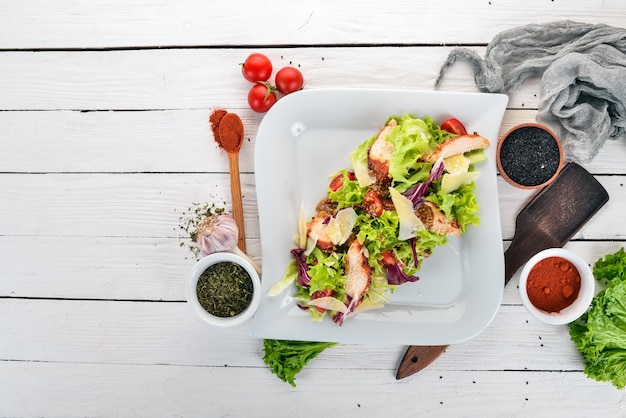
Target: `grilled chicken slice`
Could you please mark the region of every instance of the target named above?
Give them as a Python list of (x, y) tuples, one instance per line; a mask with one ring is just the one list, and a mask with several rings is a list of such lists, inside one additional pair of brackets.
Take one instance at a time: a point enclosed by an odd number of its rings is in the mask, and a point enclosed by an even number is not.
[(370, 148), (368, 155), (368, 160), (369, 166), (375, 177), (378, 183), (384, 183), (388, 181), (389, 165), (393, 152), (393, 143), (386, 141), (386, 137), (397, 124), (396, 119), (391, 119), (385, 127), (380, 131), (378, 136)]
[(425, 200), (415, 211), (416, 215), (423, 223), (427, 229), (431, 232), (443, 235), (444, 234), (460, 235), (460, 229), (457, 222), (448, 220), (445, 214), (440, 210), (436, 204)]
[(437, 150), (425, 157), (425, 160), (434, 163), (442, 156), (446, 158), (473, 150), (487, 148), (490, 144), (489, 140), (477, 134), (468, 134), (450, 138), (448, 139), (438, 146)]
[(307, 227), (307, 233), (308, 237), (316, 243), (317, 247), (323, 250), (329, 250), (333, 248), (333, 243), (330, 237), (326, 234), (325, 229), (325, 225), (324, 223), (330, 215), (326, 211), (320, 210), (316, 215), (309, 223)]
[(369, 288), (371, 281), (371, 267), (369, 266), (365, 248), (358, 240), (354, 240), (350, 246), (346, 255), (346, 267), (345, 271), (346, 281), (345, 287), (346, 293), (352, 299), (348, 308), (352, 311), (358, 306), (363, 296)]

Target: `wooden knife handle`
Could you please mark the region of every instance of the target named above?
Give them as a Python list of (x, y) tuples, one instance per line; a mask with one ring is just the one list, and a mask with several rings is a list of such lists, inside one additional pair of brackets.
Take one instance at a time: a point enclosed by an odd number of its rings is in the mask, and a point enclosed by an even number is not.
[(445, 352), (449, 345), (443, 345), (439, 346), (409, 346), (404, 355), (397, 372), (396, 379), (398, 380), (418, 372), (429, 365)]

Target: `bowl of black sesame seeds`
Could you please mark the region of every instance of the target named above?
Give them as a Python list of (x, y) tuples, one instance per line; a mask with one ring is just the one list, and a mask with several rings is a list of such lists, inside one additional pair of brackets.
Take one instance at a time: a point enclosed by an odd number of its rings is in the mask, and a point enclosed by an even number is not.
[(188, 277), (186, 289), (187, 302), (198, 316), (205, 322), (217, 327), (230, 327), (242, 324), (252, 317), (259, 305), (261, 296), (261, 284), (259, 275), (249, 261), (238, 255), (228, 252), (217, 252), (200, 259), (193, 268)]
[(558, 175), (563, 165), (563, 151), (561, 143), (557, 136), (547, 127), (536, 123), (524, 123), (513, 127), (503, 135), (498, 144), (496, 152), (498, 169), (503, 178), (510, 184), (516, 187), (526, 189), (535, 189), (544, 187), (552, 182)]

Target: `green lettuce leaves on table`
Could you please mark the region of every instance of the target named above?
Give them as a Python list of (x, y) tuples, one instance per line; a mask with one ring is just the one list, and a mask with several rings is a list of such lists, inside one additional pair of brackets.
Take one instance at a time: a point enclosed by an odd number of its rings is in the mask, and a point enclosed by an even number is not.
[(338, 343), (320, 342), (300, 341), (264, 339), (264, 361), (269, 367), (271, 371), (284, 381), (295, 387), (295, 377), (307, 364), (324, 350), (336, 345)]
[(607, 286), (594, 297), (590, 309), (577, 320), (569, 324), (569, 331), (572, 341), (584, 357), (585, 365), (585, 374), (589, 377), (598, 381), (611, 381), (613, 385), (619, 389), (626, 387), (626, 254), (623, 247), (617, 252), (600, 259), (594, 264), (593, 273), (596, 279)]

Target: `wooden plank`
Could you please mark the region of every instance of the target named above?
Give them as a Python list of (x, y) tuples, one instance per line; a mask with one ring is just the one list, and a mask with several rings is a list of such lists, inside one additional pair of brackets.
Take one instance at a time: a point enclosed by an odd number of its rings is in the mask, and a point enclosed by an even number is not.
[[(221, 107), (237, 112), (244, 118), (260, 121), (262, 116), (248, 110), (247, 93), (251, 85), (240, 75), (240, 64), (253, 49), (174, 49), (105, 51), (3, 52), (0, 56), (0, 91), (5, 92), (0, 97), (0, 110), (141, 110), (202, 109)], [(342, 87), (432, 90), (441, 66), (452, 47), (415, 47), (315, 48), (272, 48), (264, 51), (273, 60), (276, 71), (283, 66), (290, 65), (298, 66), (304, 75), (307, 89)], [(448, 70), (439, 89), (445, 91), (477, 91), (470, 66), (467, 62), (459, 62)], [(523, 88), (511, 94), (509, 108), (537, 108), (539, 88), (538, 80), (528, 80)], [(475, 47), (475, 51), (482, 54), (486, 48)]]
[[(610, 197), (609, 202), (604, 206), (600, 210), (573, 238), (578, 240), (582, 239), (603, 240), (622, 240), (626, 235), (626, 231), (623, 227), (623, 218), (622, 199), (625, 181), (621, 176), (597, 176), (598, 180), (606, 189)], [(498, 190), (503, 237), (508, 240), (512, 238), (515, 230), (515, 222), (516, 216), (529, 199), (533, 197), (536, 191), (531, 192), (513, 187), (498, 177)], [(576, 196), (571, 197), (575, 200)]]
[[(3, 192), (0, 208), (0, 230), (2, 235), (20, 235), (43, 236), (47, 235), (101, 237), (178, 237), (179, 218), (194, 203), (206, 203), (230, 212), (230, 190), (228, 174), (102, 174), (64, 174), (32, 175), (6, 174), (0, 176), (0, 188)], [(246, 235), (251, 238), (258, 238), (258, 222), (253, 175), (244, 173), (241, 177), (246, 221)]]
[[(165, 301), (185, 301), (184, 284), (198, 258), (188, 247), (191, 241), (173, 238), (101, 237), (0, 236), (0, 247), (2, 251), (0, 258), (0, 296), (13, 297), (132, 300)], [(260, 241), (256, 239), (247, 239), (248, 254), (261, 266)]]
[[(376, 416), (418, 416), (422, 417), (465, 416), (497, 417), (518, 415), (531, 416), (539, 415), (580, 417), (599, 416), (623, 416), (623, 394), (609, 385), (587, 379), (581, 372), (491, 371), (471, 371), (463, 370), (443, 372), (433, 367), (402, 381), (397, 381), (387, 369), (357, 369), (348, 371), (340, 369), (305, 369), (296, 379), (297, 387), (293, 388), (261, 368), (205, 367), (157, 365), (151, 366), (128, 364), (103, 364), (15, 362), (0, 362), (0, 413), (4, 416), (48, 416), (52, 411), (59, 416), (169, 416), (204, 417), (208, 416), (305, 417), (316, 415), (349, 417)], [(376, 397), (363, 389), (376, 387)]]
[[(52, 111), (0, 112), (0, 154), (4, 157), (0, 167), (3, 172), (155, 172), (205, 172), (228, 173), (228, 162), (226, 153), (214, 141), (208, 119), (213, 109), (180, 111), (108, 112)], [(253, 158), (254, 140), (258, 123), (257, 118), (248, 117), (243, 119), (245, 126), (245, 138), (240, 155), (240, 172), (253, 172)]]
[(487, 43), (499, 32), (513, 26), (534, 22), (538, 23), (567, 18), (592, 23), (604, 23), (622, 26), (626, 8), (621, 0), (559, 1), (530, 0), (521, 5), (514, 1), (469, 2), (461, 0), (443, 2), (432, 0), (418, 2), (393, 1), (382, 3), (371, 0), (355, 2), (312, 2), (268, 1), (261, 6), (252, 0), (241, 1), (234, 7), (227, 1), (198, 2), (190, 0), (153, 2), (148, 0), (116, 1), (97, 0), (86, 3), (67, 0), (51, 3), (44, 0), (32, 0), (28, 2), (4, 2), (0, 9), (0, 48), (97, 48), (139, 46), (159, 47), (185, 45), (229, 45), (254, 43), (259, 45), (306, 44), (432, 43), (436, 44)]
[[(194, 202), (212, 204), (230, 211), (228, 178), (227, 174), (58, 174), (36, 175), (6, 174), (0, 176), (0, 188), (3, 192), (0, 208), (0, 235), (117, 237), (172, 237), (174, 229), (178, 227), (180, 214)], [(626, 202), (626, 194), (622, 193), (626, 179), (621, 175), (597, 177), (610, 194), (610, 200), (600, 211), (574, 238), (578, 239), (621, 240), (626, 239), (626, 227), (621, 220)], [(513, 237), (516, 215), (535, 192), (515, 188), (498, 177), (498, 189), (503, 237), (508, 240)], [(243, 174), (242, 181), (247, 236), (253, 239), (259, 237), (258, 219), (254, 175)]]
[[(211, 133), (208, 118), (212, 109), (129, 112), (32, 111), (24, 112), (0, 112), (0, 155), (4, 156), (0, 171), (29, 173), (36, 172), (54, 173), (89, 172), (158, 172), (192, 173), (203, 172), (228, 173), (228, 165), (225, 153), (216, 146)], [(594, 174), (622, 174), (626, 147), (624, 141), (608, 140), (596, 158), (584, 166)], [(240, 154), (240, 170), (246, 174), (254, 171), (254, 148), (259, 119), (243, 109), (236, 109), (242, 114), (246, 138)], [(506, 112), (500, 130), (499, 137), (516, 124), (535, 121), (536, 109), (511, 109)]]
[[(19, 299), (8, 298), (0, 300), (0, 328), (4, 342), (0, 347), (0, 361), (33, 361), (67, 363), (89, 363), (196, 366), (205, 367), (229, 367), (264, 368), (262, 340), (248, 337), (248, 324), (237, 328), (224, 330), (212, 328), (200, 320), (185, 302), (146, 302)], [(567, 326), (555, 326), (542, 323), (532, 317), (522, 305), (502, 305), (492, 323), (480, 334), (471, 340), (454, 344), (437, 361), (433, 368), (441, 371), (462, 370), (509, 370), (582, 371), (584, 366), (581, 357), (569, 337)], [(397, 345), (386, 345), (382, 341), (380, 345), (341, 344), (325, 351), (306, 368), (325, 370), (352, 370), (356, 369), (387, 370), (393, 376), (406, 347)], [(515, 349), (516, 357), (511, 359), (511, 348)]]
[[(97, 299), (163, 301), (184, 301), (184, 282), (195, 261), (194, 254), (186, 248), (180, 248), (180, 240), (176, 238), (138, 237), (106, 237), (0, 236), (0, 297), (68, 298), (73, 299)], [(573, 241), (565, 246), (578, 254), (590, 264), (607, 254), (615, 252), (624, 245), (624, 241)], [(517, 287), (519, 271), (504, 291), (502, 304), (521, 304)], [(248, 253), (258, 264), (262, 264), (260, 244), (259, 239), (248, 239), (247, 244)], [(508, 242), (504, 242), (504, 249), (508, 248)]]

